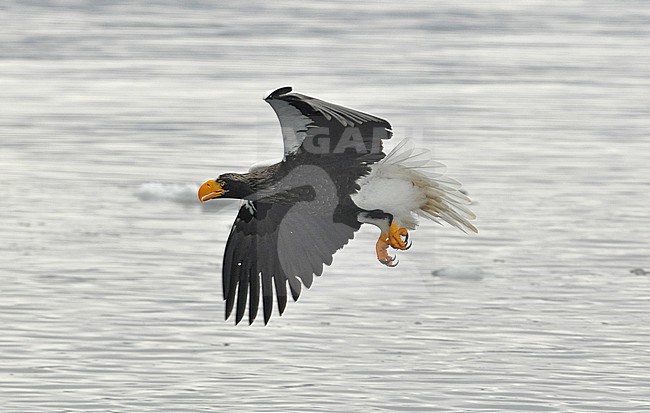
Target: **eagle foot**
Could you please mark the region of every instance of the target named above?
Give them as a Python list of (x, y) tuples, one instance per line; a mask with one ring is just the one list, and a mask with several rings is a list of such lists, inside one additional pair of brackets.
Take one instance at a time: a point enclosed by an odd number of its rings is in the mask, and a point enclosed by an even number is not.
[(379, 238), (376, 244), (376, 250), (377, 258), (379, 262), (389, 267), (395, 267), (398, 263), (395, 256), (390, 256), (388, 252), (389, 242), (389, 235), (382, 233)]
[(407, 250), (411, 247), (411, 243), (409, 243), (409, 236), (408, 232), (405, 228), (401, 228), (394, 222), (390, 224), (388, 236), (389, 244), (392, 248), (400, 250)]

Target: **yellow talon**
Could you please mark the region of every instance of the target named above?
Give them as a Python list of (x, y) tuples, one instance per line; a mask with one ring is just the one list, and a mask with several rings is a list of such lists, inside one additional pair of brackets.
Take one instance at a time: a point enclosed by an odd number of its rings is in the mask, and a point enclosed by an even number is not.
[(377, 259), (383, 264), (390, 267), (393, 267), (397, 265), (397, 262), (394, 257), (390, 256), (388, 253), (389, 239), (389, 235), (382, 233), (379, 238), (376, 244), (376, 249)]
[[(388, 235), (390, 246), (395, 249), (403, 250), (407, 250), (411, 245), (407, 245), (409, 235), (407, 230), (404, 228), (400, 228), (394, 221), (390, 226)], [(404, 237), (404, 239), (401, 238)]]

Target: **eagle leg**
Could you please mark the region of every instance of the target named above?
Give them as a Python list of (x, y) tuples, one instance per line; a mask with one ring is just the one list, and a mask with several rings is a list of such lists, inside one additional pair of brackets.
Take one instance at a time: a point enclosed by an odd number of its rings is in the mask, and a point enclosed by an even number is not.
[(376, 244), (376, 251), (377, 259), (383, 264), (390, 267), (395, 267), (398, 263), (395, 257), (388, 254), (388, 247), (403, 250), (408, 249), (411, 245), (407, 245), (408, 239), (408, 231), (404, 228), (400, 228), (393, 220), (393, 215), (379, 210), (372, 210), (370, 211), (361, 211), (358, 215), (358, 221), (362, 223), (368, 223), (377, 226), (381, 232)]
[(376, 250), (377, 258), (379, 262), (389, 267), (395, 267), (398, 263), (395, 257), (390, 256), (388, 252), (389, 242), (389, 235), (386, 233), (382, 233), (379, 238), (376, 244)]
[(409, 239), (409, 234), (406, 228), (401, 228), (393, 221), (389, 227), (388, 238), (389, 244), (392, 248), (401, 250), (405, 250), (409, 249), (411, 245), (408, 243)]

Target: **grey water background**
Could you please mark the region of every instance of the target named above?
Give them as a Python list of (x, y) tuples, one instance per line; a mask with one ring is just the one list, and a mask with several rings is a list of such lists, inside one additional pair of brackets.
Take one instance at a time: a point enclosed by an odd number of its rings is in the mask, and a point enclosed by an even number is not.
[[(483, 2), (449, 1), (385, 3), (323, 2), (66, 2), (37, 0), (4, 2), (0, 7), (0, 412), (396, 411), (503, 412), (650, 412), (650, 257), (650, 194), (650, 8), (646, 1)], [(374, 257), (375, 229), (364, 228), (284, 316), (246, 326), (223, 321), (220, 268), (224, 244), (238, 204), (225, 202), (201, 207), (195, 198), (198, 184), (225, 171), (242, 172), (255, 161), (282, 156), (280, 132), (273, 110), (261, 100), (264, 90), (288, 84), (302, 92), (389, 118), (397, 133), (388, 148), (407, 135), (448, 165), (448, 173), (463, 182), (473, 199), (480, 234), (474, 236), (426, 222), (412, 235), (414, 245), (394, 270), (381, 266)]]

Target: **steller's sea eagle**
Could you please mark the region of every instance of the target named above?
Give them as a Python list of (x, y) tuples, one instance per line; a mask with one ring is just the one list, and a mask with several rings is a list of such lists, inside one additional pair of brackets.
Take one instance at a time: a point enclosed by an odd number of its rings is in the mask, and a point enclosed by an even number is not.
[(408, 140), (401, 141), (387, 156), (383, 151), (382, 140), (391, 138), (392, 130), (389, 122), (373, 115), (294, 92), (291, 87), (282, 87), (266, 94), (264, 100), (270, 104), (279, 118), (284, 144), (284, 159), (269, 166), (256, 165), (247, 173), (226, 173), (204, 183), (197, 192), (201, 202), (219, 198), (241, 198), (242, 204), (229, 235), (223, 259), (223, 291), (226, 320), (230, 316), (236, 304), (236, 324), (243, 318), (248, 303), (249, 324), (256, 318), (261, 293), (265, 325), (272, 314), (274, 289), (280, 315), (284, 312), (287, 301), (287, 285), (294, 301), (298, 299), (303, 284), (309, 289), (315, 276), (321, 276), (324, 264), (330, 266), (334, 253), (348, 243), (363, 223), (373, 224), (381, 230), (376, 246), (377, 259), (384, 265), (395, 266), (397, 262), (387, 249), (405, 250), (410, 247), (408, 230), (416, 229), (417, 216), (446, 222), (464, 231), (478, 232), (470, 222), (475, 216), (467, 207), (471, 200), (460, 191), (461, 184), (441, 173), (442, 164), (432, 161), (428, 151), (414, 148)]

